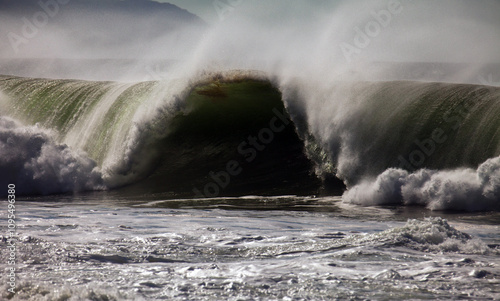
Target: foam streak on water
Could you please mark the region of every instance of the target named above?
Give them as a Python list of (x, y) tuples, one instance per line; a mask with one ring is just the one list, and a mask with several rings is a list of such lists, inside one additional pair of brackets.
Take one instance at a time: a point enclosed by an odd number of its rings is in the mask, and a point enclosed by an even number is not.
[[(440, 218), (402, 220), (394, 209), (350, 207), (333, 198), (323, 199), (288, 197), (260, 198), (243, 198), (205, 200), (202, 206), (193, 208), (193, 202), (180, 200), (128, 204), (124, 202), (51, 202), (21, 203), (19, 207), (18, 279), (19, 291), (14, 300), (27, 297), (31, 300), (155, 300), (159, 299), (174, 300), (268, 300), (347, 299), (398, 300), (439, 298), (444, 299), (491, 300), (500, 298), (500, 285), (498, 238), (499, 226), (487, 224), (488, 218), (482, 217), (482, 224), (471, 223), (475, 216), (453, 216), (450, 223)], [(249, 203), (260, 204), (260, 210), (246, 210), (240, 209)], [(6, 298), (5, 280), (2, 274), (2, 297)], [(279, 203), (295, 210), (279, 211)], [(2, 248), (2, 264), (7, 255), (6, 248)]]

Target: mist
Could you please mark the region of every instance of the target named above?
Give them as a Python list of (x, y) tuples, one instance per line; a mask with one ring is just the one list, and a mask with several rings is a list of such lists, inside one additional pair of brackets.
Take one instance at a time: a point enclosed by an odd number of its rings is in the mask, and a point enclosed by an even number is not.
[[(152, 78), (175, 65), (180, 73), (212, 68), (239, 69), (257, 69), (274, 75), (315, 78), (322, 82), (342, 80), (356, 75), (355, 79), (375, 80), (407, 79), (478, 83), (482, 79), (489, 80), (489, 74), (498, 68), (491, 65), (500, 63), (500, 34), (500, 1), (439, 1), (345, 1), (319, 2), (299, 1), (234, 1), (213, 8), (219, 17), (218, 22), (208, 25), (200, 18), (171, 4), (137, 0), (117, 1), (76, 0), (14, 1), (2, 0), (0, 4), (0, 34), (4, 42), (0, 46), (0, 57), (4, 62), (0, 71), (27, 76), (43, 76), (44, 69), (52, 77), (66, 77), (92, 79), (116, 79), (143, 80), (148, 77)], [(115, 60), (107, 65), (106, 72), (102, 75), (102, 62), (89, 65), (88, 60)], [(88, 61), (78, 65), (77, 60)], [(53, 61), (63, 59), (63, 63)]]
[[(8, 1), (0, 1), (0, 34), (3, 42), (0, 46), (0, 73), (24, 76), (100, 80), (143, 80), (157, 69), (155, 65), (168, 66), (175, 62), (183, 60), (193, 51), (207, 25), (202, 19), (173, 5), (151, 1), (80, 0)], [(152, 65), (156, 68), (145, 68)]]

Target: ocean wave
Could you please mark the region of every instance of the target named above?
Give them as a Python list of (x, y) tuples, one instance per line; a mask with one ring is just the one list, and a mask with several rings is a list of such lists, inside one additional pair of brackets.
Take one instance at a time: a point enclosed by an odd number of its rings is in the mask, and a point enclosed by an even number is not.
[[(225, 192), (232, 195), (254, 194), (260, 191), (286, 194), (287, 187), (299, 194), (324, 193), (329, 180), (343, 181), (351, 189), (343, 195), (347, 202), (366, 205), (394, 204), (423, 205), (433, 210), (494, 210), (498, 208), (497, 161), (500, 150), (500, 132), (497, 125), (500, 106), (497, 101), (500, 89), (478, 85), (410, 82), (341, 82), (315, 83), (303, 78), (283, 78), (256, 71), (203, 72), (183, 79), (169, 79), (159, 82), (118, 83), (0, 77), (0, 89), (9, 97), (1, 101), (6, 115), (52, 131), (51, 143), (65, 145), (62, 157), (83, 151), (96, 163), (81, 164), (87, 173), (98, 167), (99, 176), (109, 189), (131, 185), (144, 191), (192, 193), (193, 188), (202, 192), (204, 185), (212, 185), (213, 175), (234, 160), (246, 161), (237, 147), (269, 126), (276, 109), (289, 119), (290, 130), (276, 143), (255, 147), (251, 157), (260, 159), (245, 167), (249, 175), (238, 183), (233, 180)], [(94, 185), (74, 185), (80, 189), (94, 189)], [(266, 149), (267, 155), (255, 156), (261, 149)], [(345, 186), (333, 181), (337, 191)], [(63, 191), (72, 190), (62, 183)]]

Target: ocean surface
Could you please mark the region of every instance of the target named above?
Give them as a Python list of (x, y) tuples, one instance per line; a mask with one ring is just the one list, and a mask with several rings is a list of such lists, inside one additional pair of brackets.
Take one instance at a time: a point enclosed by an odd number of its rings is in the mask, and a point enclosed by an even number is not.
[[(500, 215), (496, 213), (456, 214), (430, 211), (417, 207), (362, 207), (343, 203), (340, 197), (299, 197), (295, 196), (214, 198), (210, 199), (177, 199), (152, 201), (117, 196), (109, 193), (92, 193), (78, 196), (36, 197), (20, 200), (17, 206), (18, 239), (17, 244), (17, 292), (13, 300), (496, 300), (500, 297), (500, 237)], [(13, 296), (7, 293), (6, 277), (2, 275), (2, 299), (9, 299)], [(8, 251), (2, 247), (1, 260), (5, 264)]]

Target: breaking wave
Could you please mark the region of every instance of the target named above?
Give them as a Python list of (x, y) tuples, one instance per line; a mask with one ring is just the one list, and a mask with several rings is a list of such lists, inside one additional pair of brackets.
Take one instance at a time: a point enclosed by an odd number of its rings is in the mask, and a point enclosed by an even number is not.
[[(307, 194), (328, 193), (328, 187), (339, 193), (347, 187), (344, 201), (365, 205), (397, 204), (426, 206), (433, 210), (498, 210), (499, 189), (500, 120), (499, 88), (477, 85), (415, 82), (338, 82), (325, 85), (314, 85), (306, 79), (274, 77), (254, 71), (232, 71), (217, 73), (205, 73), (186, 79), (128, 83), (0, 77), (2, 120), (2, 170), (12, 170), (16, 173), (4, 173), (3, 181), (25, 186), (24, 194), (45, 194), (71, 191), (120, 188), (153, 193), (170, 192), (187, 195), (215, 183), (221, 195), (267, 194)], [(228, 161), (243, 169), (242, 173), (229, 179), (225, 175)]]

